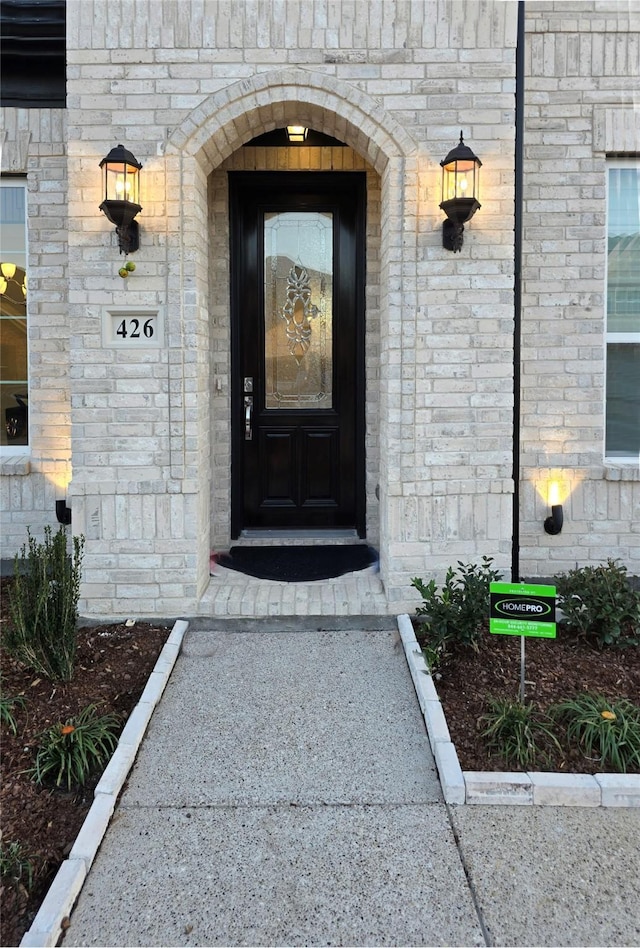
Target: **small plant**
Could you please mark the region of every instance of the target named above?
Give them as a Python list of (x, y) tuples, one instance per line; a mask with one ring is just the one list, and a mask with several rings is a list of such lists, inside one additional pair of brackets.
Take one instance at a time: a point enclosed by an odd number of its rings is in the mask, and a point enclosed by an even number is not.
[(541, 758), (545, 761), (549, 760), (548, 748), (552, 747), (557, 750), (561, 750), (560, 744), (554, 734), (552, 720), (541, 712), (536, 710), (531, 703), (524, 703), (516, 700), (488, 698), (489, 710), (479, 721), (487, 726), (482, 732), (490, 750), (498, 754), (510, 765), (514, 764), (525, 771)]
[(29, 772), (38, 785), (51, 780), (58, 788), (64, 783), (69, 791), (73, 786), (84, 786), (90, 775), (109, 759), (118, 742), (119, 719), (114, 713), (97, 717), (95, 705), (90, 705), (63, 724), (59, 723), (46, 730), (41, 736), (34, 765)]
[(422, 596), (424, 604), (416, 609), (417, 615), (424, 616), (425, 642), (423, 646), (428, 657), (429, 649), (435, 658), (442, 659), (449, 643), (453, 641), (476, 648), (481, 631), (489, 616), (490, 594), (490, 583), (501, 579), (501, 574), (491, 568), (492, 558), (483, 557), (482, 566), (458, 562), (458, 570), (448, 567), (443, 588), (440, 593), (434, 579), (426, 584), (419, 578), (413, 578), (412, 584)]
[(3, 692), (0, 696), (0, 722), (10, 730), (15, 736), (17, 732), (17, 723), (14, 714), (14, 709), (18, 707), (24, 707), (25, 703), (24, 697), (20, 696), (6, 696)]
[(640, 592), (633, 589), (626, 574), (626, 567), (609, 559), (606, 565), (578, 568), (555, 578), (559, 605), (565, 616), (565, 623), (568, 630), (595, 642), (599, 646), (640, 644)]
[(34, 874), (33, 863), (26, 853), (22, 844), (18, 842), (12, 842), (6, 843), (0, 840), (0, 874), (2, 879), (15, 886), (22, 886), (28, 892), (33, 888)]
[(9, 593), (10, 623), (2, 638), (7, 651), (21, 663), (50, 679), (67, 681), (72, 677), (77, 638), (76, 627), (84, 539), (73, 536), (73, 553), (71, 557), (67, 555), (67, 537), (62, 526), (54, 536), (50, 527), (45, 527), (44, 541), (40, 544), (28, 533), (28, 543), (14, 559), (14, 581)]
[(431, 674), (436, 678), (442, 677), (436, 672), (446, 659), (447, 655), (446, 649), (447, 643), (445, 639), (436, 641), (435, 639), (423, 642), (422, 653), (425, 661)]
[(640, 768), (640, 707), (625, 698), (610, 702), (600, 695), (587, 693), (553, 706), (549, 713), (566, 729), (566, 738), (569, 743), (576, 741), (586, 757), (599, 760), (603, 769), (610, 769), (624, 773), (631, 768)]

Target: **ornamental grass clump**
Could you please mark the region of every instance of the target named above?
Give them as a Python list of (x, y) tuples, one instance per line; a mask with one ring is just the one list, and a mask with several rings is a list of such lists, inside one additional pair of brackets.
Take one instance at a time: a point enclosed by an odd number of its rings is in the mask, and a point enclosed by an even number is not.
[[(15, 735), (17, 734), (17, 722), (14, 711), (18, 708), (23, 708), (25, 705), (25, 700), (23, 696), (7, 696), (3, 690), (0, 696), (0, 723)], [(0, 690), (2, 687), (2, 682), (0, 677)]]
[(488, 698), (489, 710), (481, 717), (480, 723), (487, 725), (481, 733), (491, 753), (497, 754), (509, 765), (515, 765), (524, 770), (529, 769), (539, 761), (549, 762), (549, 750), (561, 751), (560, 745), (553, 732), (553, 721), (530, 703), (507, 699)]
[(118, 743), (119, 719), (115, 714), (97, 716), (95, 705), (89, 705), (78, 714), (65, 722), (54, 725), (40, 735), (35, 763), (28, 773), (38, 784), (51, 783), (58, 787), (65, 784), (67, 789), (84, 786), (90, 776), (108, 761)]
[(34, 877), (34, 868), (32, 860), (21, 843), (16, 841), (6, 842), (0, 839), (0, 878), (11, 886), (23, 888), (28, 894), (33, 887)]
[(601, 695), (585, 693), (573, 699), (559, 703), (550, 709), (550, 715), (564, 728), (568, 744), (577, 744), (585, 757), (599, 761), (603, 771), (611, 769), (623, 773), (640, 770), (640, 707), (625, 699), (610, 701)]
[(28, 531), (28, 543), (14, 559), (14, 580), (9, 592), (9, 607), (11, 620), (3, 635), (3, 643), (9, 654), (22, 664), (49, 679), (67, 681), (72, 677), (76, 653), (78, 606), (84, 538), (72, 537), (72, 554), (68, 555), (66, 534), (62, 526), (54, 535), (48, 525), (44, 531), (44, 540), (39, 544)]

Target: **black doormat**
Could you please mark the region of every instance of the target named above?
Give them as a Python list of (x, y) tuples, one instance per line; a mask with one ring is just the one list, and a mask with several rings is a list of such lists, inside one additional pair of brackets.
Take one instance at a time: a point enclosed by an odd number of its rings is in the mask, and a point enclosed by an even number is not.
[(286, 582), (302, 582), (334, 578), (349, 572), (362, 570), (376, 562), (378, 558), (376, 551), (364, 544), (349, 544), (351, 545), (307, 546), (232, 547), (228, 554), (220, 554), (216, 559), (220, 565), (258, 578)]

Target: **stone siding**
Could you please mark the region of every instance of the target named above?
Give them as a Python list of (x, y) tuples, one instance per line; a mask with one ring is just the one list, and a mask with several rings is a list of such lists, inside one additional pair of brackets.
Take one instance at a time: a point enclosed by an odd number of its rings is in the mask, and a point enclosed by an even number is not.
[(68, 193), (66, 151), (67, 117), (64, 110), (1, 108), (0, 114), (1, 171), (27, 184), (28, 272), (29, 423), (31, 451), (27, 456), (22, 448), (5, 448), (0, 456), (0, 496), (2, 557), (12, 557), (27, 541), (27, 527), (35, 537), (41, 538), (45, 524), (57, 528), (55, 501), (65, 497), (71, 474), (71, 442), (69, 337), (68, 322), (68, 285), (69, 271), (67, 197)]
[[(508, 574), (511, 562), (513, 484), (514, 170), (517, 2), (450, 0), (297, 3), (68, 0), (68, 110), (40, 116), (6, 109), (7, 171), (27, 171), (29, 180), (31, 369), (33, 440), (29, 461), (14, 460), (2, 487), (6, 551), (15, 552), (24, 525), (51, 522), (52, 489), (45, 465), (53, 465), (73, 511), (73, 530), (87, 536), (82, 610), (91, 615), (194, 614), (209, 581), (209, 552), (230, 545), (230, 319), (226, 173), (230, 168), (349, 168), (366, 170), (368, 186), (366, 315), (367, 534), (381, 552), (381, 574), (390, 610), (406, 602), (411, 576), (442, 578), (448, 565), (488, 555)], [(614, 556), (637, 565), (639, 472), (602, 462), (606, 154), (640, 152), (637, 138), (638, 22), (629, 3), (610, 0), (540, 3), (526, 3), (522, 377), (521, 573), (533, 576)], [(121, 261), (113, 228), (97, 210), (102, 198), (98, 161), (120, 141), (143, 163), (141, 233), (135, 273), (125, 282), (117, 274)], [(458, 140), (460, 130), (482, 161), (480, 210), (467, 226), (461, 254), (443, 250), (439, 162)], [(163, 313), (164, 346), (133, 351), (106, 346), (101, 332), (109, 308)], [(346, 142), (343, 149), (243, 149), (252, 138), (289, 122), (302, 123)], [(564, 531), (556, 538), (545, 535), (546, 483), (552, 475), (567, 486)], [(38, 231), (44, 213), (56, 222), (55, 237)]]
[[(606, 156), (640, 154), (640, 113), (638, 106), (640, 63), (640, 10), (631, 3), (527, 3), (527, 7), (524, 245), (523, 267), (521, 560), (528, 575), (547, 575), (579, 565), (602, 563), (609, 557), (621, 559), (633, 573), (640, 573), (640, 472), (638, 466), (604, 462), (606, 231)], [(564, 507), (564, 528), (559, 536), (548, 536), (539, 528), (548, 512), (547, 484), (557, 480)]]

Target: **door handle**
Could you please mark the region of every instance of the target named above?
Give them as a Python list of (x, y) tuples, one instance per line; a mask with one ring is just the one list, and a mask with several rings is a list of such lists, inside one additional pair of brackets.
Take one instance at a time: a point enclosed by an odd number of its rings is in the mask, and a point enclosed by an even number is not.
[(244, 396), (245, 418), (245, 440), (247, 441), (252, 440), (252, 422), (253, 400), (253, 396)]

